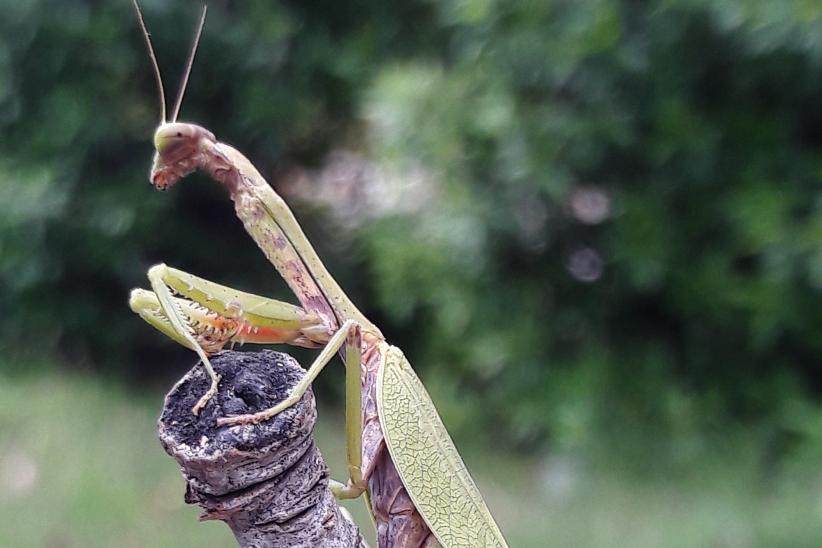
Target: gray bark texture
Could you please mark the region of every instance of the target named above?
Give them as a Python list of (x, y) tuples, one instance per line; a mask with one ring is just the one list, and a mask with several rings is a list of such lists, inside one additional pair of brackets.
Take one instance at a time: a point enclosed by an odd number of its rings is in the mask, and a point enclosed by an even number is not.
[(159, 436), (165, 451), (178, 462), (187, 484), (185, 501), (200, 505), (204, 510), (200, 520), (218, 519), (227, 522), (241, 547), (310, 547), (345, 548), (365, 546), (360, 533), (345, 510), (338, 507), (328, 486), (329, 472), (312, 438), (316, 415), (315, 399), (311, 390), (295, 405), (270, 420), (254, 425), (216, 427), (216, 419), (224, 416), (255, 412), (270, 407), (283, 400), (305, 371), (287, 354), (265, 350), (254, 353), (226, 351), (213, 355), (212, 362), (221, 379), (218, 392), (197, 417), (190, 410), (209, 387), (209, 379), (203, 367), (198, 364), (177, 383), (166, 397), (163, 412), (159, 422)]

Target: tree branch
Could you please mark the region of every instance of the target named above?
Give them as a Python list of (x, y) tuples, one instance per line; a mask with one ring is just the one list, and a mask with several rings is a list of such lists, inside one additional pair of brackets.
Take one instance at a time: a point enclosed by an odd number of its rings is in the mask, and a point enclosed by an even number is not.
[(216, 419), (224, 416), (255, 412), (269, 407), (282, 400), (305, 373), (295, 360), (286, 354), (270, 351), (248, 353), (225, 351), (214, 355), (212, 362), (221, 379), (218, 393), (197, 417), (190, 410), (209, 386), (209, 379), (201, 366), (195, 366), (167, 395), (159, 425), (159, 435), (164, 448), (180, 465), (187, 484), (185, 502), (199, 504), (204, 510), (200, 520), (224, 520), (232, 530), (241, 547), (319, 547), (336, 548), (365, 546), (357, 528), (346, 511), (338, 506), (328, 487), (329, 472), (313, 440), (312, 433), (316, 418), (315, 400), (311, 390), (295, 405), (270, 420), (259, 424), (216, 428)]

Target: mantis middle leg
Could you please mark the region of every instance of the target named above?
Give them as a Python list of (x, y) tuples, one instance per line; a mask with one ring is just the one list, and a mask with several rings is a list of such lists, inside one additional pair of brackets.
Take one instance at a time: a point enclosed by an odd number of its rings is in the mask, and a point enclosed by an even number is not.
[(257, 413), (221, 418), (217, 420), (217, 426), (230, 425), (251, 424), (267, 420), (299, 402), (309, 387), (342, 346), (345, 345), (346, 388), (346, 434), (348, 471), (349, 477), (346, 485), (332, 480), (331, 489), (337, 499), (357, 498), (367, 488), (362, 473), (362, 455), (361, 366), (361, 334), (359, 324), (353, 320), (347, 320), (331, 338), (320, 354), (311, 365), (306, 374), (283, 401), (272, 407)]

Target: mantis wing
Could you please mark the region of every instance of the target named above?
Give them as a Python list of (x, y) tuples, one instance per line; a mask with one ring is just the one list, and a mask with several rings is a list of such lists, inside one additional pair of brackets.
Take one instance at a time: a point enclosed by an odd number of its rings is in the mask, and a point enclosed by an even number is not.
[(377, 385), (377, 406), (386, 445), (407, 490), (416, 507), (438, 540), (447, 548), (508, 547), (502, 535), (443, 424), (426, 390), (401, 351), (395, 347), (383, 343), (381, 350), (384, 361), (378, 372)]

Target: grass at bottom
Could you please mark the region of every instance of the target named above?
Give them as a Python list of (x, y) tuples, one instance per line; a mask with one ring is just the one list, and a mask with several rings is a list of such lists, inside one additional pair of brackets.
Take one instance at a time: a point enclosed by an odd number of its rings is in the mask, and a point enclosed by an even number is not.
[[(198, 509), (182, 503), (183, 483), (176, 464), (164, 454), (156, 438), (155, 424), (162, 396), (150, 403), (130, 396), (121, 388), (93, 378), (52, 374), (21, 379), (0, 378), (0, 546), (123, 546), (228, 547), (236, 545), (227, 527), (218, 522), (197, 523)], [(578, 464), (579, 460), (564, 457), (526, 458), (500, 452), (490, 453), (473, 450), (463, 455), (512, 547), (581, 546), (585, 547), (822, 546), (822, 489), (818, 478), (796, 478), (766, 487), (751, 467), (730, 462), (704, 462), (674, 479), (655, 474), (651, 480), (620, 473), (616, 466), (593, 473)], [(345, 469), (341, 410), (321, 407), (316, 439), (336, 478), (343, 479)], [(367, 536), (372, 539), (374, 533), (361, 500), (346, 502)]]

